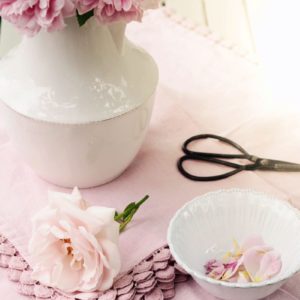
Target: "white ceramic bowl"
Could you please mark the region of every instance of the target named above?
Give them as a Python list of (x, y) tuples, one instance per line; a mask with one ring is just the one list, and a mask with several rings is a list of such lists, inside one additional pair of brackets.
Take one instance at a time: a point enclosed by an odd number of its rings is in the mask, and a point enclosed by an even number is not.
[[(188, 203), (176, 213), (170, 223), (168, 231), (168, 241), (172, 253), (177, 262), (194, 278), (201, 287), (213, 295), (222, 299), (235, 300), (252, 300), (261, 299), (269, 295), (279, 288), (292, 276), (300, 270), (300, 219), (298, 210), (285, 202), (264, 194), (249, 190), (232, 189), (217, 191), (200, 196)], [(270, 280), (260, 283), (231, 283), (214, 280), (206, 276), (204, 270), (204, 265), (209, 259), (222, 257), (223, 254), (232, 248), (232, 239), (242, 241), (253, 234), (261, 234), (266, 244), (280, 252), (283, 264), (281, 272)]]

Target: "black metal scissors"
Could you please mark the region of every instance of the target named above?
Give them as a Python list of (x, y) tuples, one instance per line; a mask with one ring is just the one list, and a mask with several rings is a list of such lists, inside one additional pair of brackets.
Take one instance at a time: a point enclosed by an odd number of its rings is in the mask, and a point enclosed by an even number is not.
[[(271, 171), (296, 172), (300, 172), (300, 164), (292, 163), (283, 161), (260, 158), (250, 154), (239, 145), (229, 139), (219, 136), (211, 134), (200, 134), (192, 137), (185, 141), (182, 147), (182, 151), (186, 154), (178, 160), (177, 167), (181, 174), (187, 178), (196, 181), (214, 181), (224, 179), (234, 175), (242, 171), (266, 170)], [(191, 174), (184, 169), (184, 162), (189, 160), (199, 161), (203, 161), (229, 167), (234, 169), (221, 175), (209, 176), (198, 176)], [(227, 154), (215, 153), (199, 152), (190, 150), (189, 146), (192, 142), (209, 138), (211, 139), (215, 139), (229, 145), (238, 150), (241, 154)], [(244, 165), (228, 161), (228, 159), (244, 159), (252, 162)]]

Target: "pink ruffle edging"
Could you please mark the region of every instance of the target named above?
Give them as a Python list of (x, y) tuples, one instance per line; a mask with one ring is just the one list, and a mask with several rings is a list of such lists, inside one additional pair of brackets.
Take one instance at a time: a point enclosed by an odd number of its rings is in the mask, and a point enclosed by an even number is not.
[[(187, 281), (189, 278), (188, 274), (176, 263), (172, 257), (168, 246), (164, 246), (153, 253), (125, 274), (119, 275), (114, 284), (112, 289), (104, 293), (91, 293), (89, 297), (85, 297), (86, 300), (157, 300), (172, 299), (175, 295), (175, 284)], [(61, 292), (52, 288), (43, 285), (31, 278), (31, 269), (29, 265), (23, 258), (18, 251), (10, 241), (0, 234), (0, 267), (8, 270), (8, 279), (16, 283), (18, 292), (23, 295), (30, 297), (30, 299), (43, 300), (71, 300), (80, 299), (80, 297), (65, 295)]]

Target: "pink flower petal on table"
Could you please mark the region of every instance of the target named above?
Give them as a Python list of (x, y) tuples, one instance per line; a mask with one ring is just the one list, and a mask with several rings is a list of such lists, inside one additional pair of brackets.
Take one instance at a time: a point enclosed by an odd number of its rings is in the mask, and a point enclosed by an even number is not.
[(261, 279), (262, 281), (265, 280), (269, 279), (273, 277), (279, 273), (282, 267), (282, 263), (281, 258), (279, 253), (275, 251), (271, 251), (266, 253), (265, 254), (262, 258), (260, 263), (260, 267), (258, 271), (255, 276), (257, 278)]
[(244, 253), (247, 249), (248, 250), (253, 247), (260, 246), (266, 245), (265, 244), (261, 236), (257, 235), (253, 235), (245, 240), (241, 245), (241, 249)]

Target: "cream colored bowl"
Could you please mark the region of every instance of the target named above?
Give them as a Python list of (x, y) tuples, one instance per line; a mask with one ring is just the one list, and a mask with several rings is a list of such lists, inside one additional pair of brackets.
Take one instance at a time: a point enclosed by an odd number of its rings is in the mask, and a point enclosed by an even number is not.
[[(172, 254), (176, 260), (195, 280), (201, 287), (213, 295), (222, 299), (233, 300), (254, 300), (261, 299), (271, 294), (279, 288), (292, 276), (300, 270), (300, 219), (298, 210), (285, 202), (261, 193), (249, 190), (232, 189), (230, 190), (221, 190), (197, 197), (178, 211), (171, 221), (168, 230), (168, 240)], [(253, 234), (261, 234), (266, 244), (271, 246), (281, 254), (283, 264), (281, 272), (275, 277), (270, 280), (260, 283), (231, 283), (219, 281), (209, 278), (205, 274), (203, 266), (209, 259), (219, 258), (232, 247), (232, 239), (241, 241)]]

